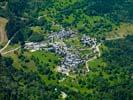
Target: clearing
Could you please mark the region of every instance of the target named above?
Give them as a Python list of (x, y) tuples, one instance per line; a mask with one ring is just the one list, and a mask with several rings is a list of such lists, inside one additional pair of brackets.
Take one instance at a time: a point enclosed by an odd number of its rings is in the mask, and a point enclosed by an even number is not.
[(121, 23), (119, 28), (118, 29), (114, 29), (113, 31), (108, 34), (107, 38), (121, 37), (124, 37), (128, 35), (132, 35), (133, 33), (133, 24), (127, 23)]
[(6, 25), (8, 21), (7, 19), (0, 17), (0, 45), (2, 43), (6, 43), (8, 40), (7, 35), (5, 29)]

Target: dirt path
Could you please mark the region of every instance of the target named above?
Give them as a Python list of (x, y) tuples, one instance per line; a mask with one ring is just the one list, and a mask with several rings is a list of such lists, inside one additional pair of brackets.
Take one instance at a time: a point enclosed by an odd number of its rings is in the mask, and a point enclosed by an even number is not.
[[(97, 57), (97, 56), (94, 56), (94, 57), (86, 61), (86, 68), (88, 72), (90, 71), (89, 68), (88, 62), (92, 61), (98, 58)], [(100, 49), (99, 48), (101, 44), (101, 43), (97, 45), (96, 48), (97, 53), (98, 51), (98, 57), (102, 56), (101, 55)], [(115, 38), (106, 38), (107, 41), (115, 40), (119, 39), (123, 39), (125, 37), (117, 37)]]
[(16, 48), (3, 53), (0, 54), (5, 55), (7, 54), (18, 50), (19, 48), (20, 50), (20, 46)]
[(10, 39), (5, 46), (1, 49), (0, 48), (0, 53), (5, 49), (7, 48), (11, 41)]
[(18, 31), (15, 33), (14, 34), (10, 39), (10, 41), (9, 39), (5, 46), (1, 49), (0, 48), (0, 53), (2, 53), (8, 46), (16, 35)]
[[(95, 56), (90, 59), (86, 61), (86, 68), (88, 72), (90, 71), (89, 68), (88, 62), (92, 61), (98, 58), (97, 57), (97, 56)], [(97, 53), (98, 51), (98, 57), (102, 56), (101, 55), (101, 53), (99, 48), (101, 44), (101, 43), (96, 46)]]
[(112, 40), (123, 39), (125, 37), (116, 37), (114, 38), (106, 38), (106, 40), (111, 41)]
[(1, 49), (0, 48), (0, 53), (2, 53), (2, 51), (6, 49), (11, 42), (14, 37), (15, 35), (14, 33), (14, 36), (12, 36), (10, 40), (9, 39), (5, 46)]
[(95, 56), (94, 57), (86, 61), (86, 68), (88, 72), (90, 71), (89, 68), (88, 62), (92, 61), (98, 58)]

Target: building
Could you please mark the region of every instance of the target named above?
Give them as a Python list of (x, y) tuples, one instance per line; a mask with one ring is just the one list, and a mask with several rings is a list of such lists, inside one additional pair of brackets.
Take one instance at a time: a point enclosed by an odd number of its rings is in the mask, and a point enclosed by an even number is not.
[(83, 63), (83, 61), (78, 55), (70, 53), (67, 53), (65, 57), (64, 58), (64, 59), (61, 63), (61, 67), (63, 67), (67, 69), (74, 69), (78, 67), (79, 65)]
[(39, 50), (40, 50), (45, 47), (47, 46), (47, 44), (43, 42), (29, 42), (25, 43), (25, 49), (27, 49), (31, 51), (32, 52)]
[(64, 56), (66, 55), (68, 51), (67, 50), (67, 46), (65, 45), (60, 44), (56, 43), (54, 44), (52, 44), (49, 49), (51, 51), (55, 52), (57, 54)]
[(83, 35), (82, 39), (81, 37), (81, 42), (84, 46), (95, 47), (96, 47), (96, 44), (97, 42), (95, 38), (90, 38), (89, 36)]
[(48, 38), (51, 42), (54, 42), (55, 39), (59, 39), (63, 40), (65, 38), (69, 38), (70, 37), (75, 33), (71, 30), (69, 30), (67, 31), (63, 29), (64, 30), (58, 31), (60, 32), (55, 32), (49, 35)]

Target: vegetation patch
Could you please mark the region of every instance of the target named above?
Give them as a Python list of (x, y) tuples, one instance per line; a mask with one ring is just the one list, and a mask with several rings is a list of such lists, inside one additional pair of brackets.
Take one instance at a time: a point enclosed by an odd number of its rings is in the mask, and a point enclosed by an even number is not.
[(6, 32), (6, 28), (5, 30), (6, 26), (6, 25), (8, 21), (7, 19), (0, 17), (0, 45), (2, 43), (6, 43), (8, 40)]

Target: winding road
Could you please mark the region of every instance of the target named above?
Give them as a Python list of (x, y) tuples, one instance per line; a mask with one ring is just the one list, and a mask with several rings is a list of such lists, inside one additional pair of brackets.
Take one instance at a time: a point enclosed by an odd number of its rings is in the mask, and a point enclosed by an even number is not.
[[(88, 72), (90, 71), (89, 68), (88, 62), (92, 61), (98, 58), (97, 57), (97, 56), (94, 56), (94, 57), (86, 61), (86, 68)], [(116, 37), (114, 38), (106, 38), (105, 40), (109, 41), (113, 40), (122, 39), (126, 37)], [(96, 48), (97, 53), (98, 51), (98, 57), (102, 56), (101, 55), (101, 53), (99, 47), (101, 44), (101, 43), (97, 45)]]
[(20, 46), (16, 48), (3, 53), (0, 54), (5, 55), (7, 54), (15, 51), (21, 48)]
[(1, 49), (0, 48), (0, 53), (7, 48), (11, 41), (10, 39), (5, 46)]
[[(88, 72), (90, 71), (89, 68), (88, 62), (92, 61), (98, 58), (97, 57), (97, 56), (95, 56), (90, 59), (86, 61), (86, 68)], [(101, 55), (101, 53), (99, 48), (101, 44), (100, 42), (96, 47), (96, 50), (98, 53), (98, 57), (102, 56)]]
[(9, 39), (5, 46), (1, 49), (0, 50), (0, 54), (2, 54), (2, 52), (6, 49), (13, 39), (17, 33), (18, 31), (14, 33), (14, 34), (10, 39), (10, 41)]

